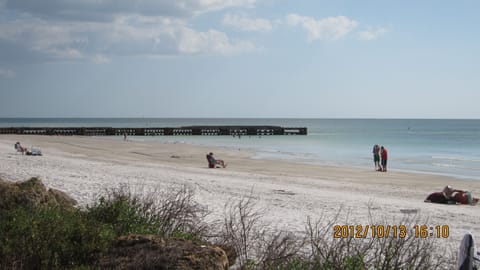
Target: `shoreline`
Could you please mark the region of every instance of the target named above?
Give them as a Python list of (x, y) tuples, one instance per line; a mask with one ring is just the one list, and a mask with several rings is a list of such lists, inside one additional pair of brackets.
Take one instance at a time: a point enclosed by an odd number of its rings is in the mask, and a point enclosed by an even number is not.
[[(337, 157), (331, 160), (323, 158), (314, 153), (300, 152), (292, 152), (287, 150), (263, 149), (257, 149), (257, 147), (251, 147), (247, 145), (235, 145), (235, 142), (229, 141), (225, 141), (225, 136), (220, 136), (221, 143), (212, 143), (212, 141), (192, 140), (190, 136), (186, 137), (177, 136), (171, 137), (167, 140), (157, 140), (161, 137), (149, 137), (145, 138), (141, 137), (132, 137), (131, 141), (147, 143), (174, 144), (184, 144), (202, 147), (223, 149), (227, 151), (235, 151), (241, 149), (255, 153), (249, 158), (256, 160), (266, 160), (274, 162), (285, 162), (290, 163), (303, 164), (320, 167), (333, 167), (342, 168), (347, 167), (362, 170), (370, 170), (373, 166), (373, 160), (371, 156), (367, 151), (352, 157), (351, 154), (347, 154), (347, 159), (341, 160)], [(389, 161), (389, 166), (393, 171), (412, 174), (423, 174), (435, 176), (443, 176), (460, 180), (473, 181), (480, 181), (479, 176), (460, 171), (456, 166), (446, 171), (445, 166), (428, 164), (433, 168), (419, 167), (417, 163), (412, 163), (410, 169), (404, 162), (405, 157), (393, 156)], [(101, 139), (113, 140), (120, 141), (114, 137), (95, 137)], [(169, 140), (174, 138), (179, 140)], [(423, 159), (418, 162), (424, 162)], [(271, 139), (279, 139), (277, 138), (268, 138)]]
[[(477, 197), (480, 193), (480, 182), (449, 177), (393, 171), (382, 173), (369, 169), (346, 167), (322, 166), (275, 160), (252, 159), (255, 153), (251, 151), (209, 147), (181, 143), (169, 144), (152, 142), (120, 141), (87, 137), (67, 137), (0, 135), (0, 177), (11, 181), (23, 181), (38, 175), (48, 187), (59, 189), (68, 193), (82, 205), (88, 204), (103, 190), (126, 184), (138, 190), (168, 189), (174, 185), (186, 185), (194, 190), (196, 202), (208, 207), (216, 217), (222, 216), (225, 203), (237, 201), (246, 196), (253, 196), (259, 209), (267, 209), (264, 218), (270, 223), (293, 232), (303, 230), (307, 217), (332, 217), (340, 213), (340, 221), (348, 219), (348, 225), (369, 225), (369, 215), (384, 217), (390, 225), (397, 225), (403, 218), (416, 216), (429, 219), (427, 225), (436, 226), (449, 225), (450, 237), (438, 240), (457, 245), (465, 232), (470, 230), (474, 235), (480, 233), (476, 221), (480, 219), (479, 206), (430, 204), (422, 202), (431, 192), (440, 191), (448, 184), (455, 188), (469, 190)], [(18, 140), (26, 147), (40, 147), (44, 156), (23, 156), (13, 150), (13, 144)], [(227, 169), (208, 169), (205, 156), (210, 151), (214, 152), (216, 157), (229, 163)]]

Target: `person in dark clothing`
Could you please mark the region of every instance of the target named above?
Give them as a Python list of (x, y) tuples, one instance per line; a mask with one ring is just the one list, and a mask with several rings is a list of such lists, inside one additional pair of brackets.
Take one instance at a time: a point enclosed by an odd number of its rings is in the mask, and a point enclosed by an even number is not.
[(22, 152), (20, 153), (24, 154), (28, 152), (27, 148), (22, 146), (20, 143), (21, 142), (16, 142), (14, 146), (14, 148), (15, 148), (17, 152)]
[(372, 151), (374, 160), (375, 167), (375, 171), (376, 170), (380, 171), (381, 170), (380, 161), (380, 148), (378, 144), (375, 144)]
[(219, 165), (223, 167), (224, 169), (227, 166), (225, 162), (222, 160), (218, 160), (213, 157), (213, 153), (211, 151), (210, 153), (206, 155), (207, 160), (208, 162), (209, 168), (216, 168), (216, 165)]

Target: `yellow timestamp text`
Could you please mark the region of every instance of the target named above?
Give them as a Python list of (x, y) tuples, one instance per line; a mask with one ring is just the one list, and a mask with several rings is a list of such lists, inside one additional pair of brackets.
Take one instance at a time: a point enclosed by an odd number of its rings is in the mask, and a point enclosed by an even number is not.
[(449, 238), (449, 225), (436, 225), (434, 226), (416, 224), (412, 226), (402, 225), (334, 225), (333, 230), (333, 238), (394, 238), (401, 239), (410, 237), (426, 239), (427, 238)]

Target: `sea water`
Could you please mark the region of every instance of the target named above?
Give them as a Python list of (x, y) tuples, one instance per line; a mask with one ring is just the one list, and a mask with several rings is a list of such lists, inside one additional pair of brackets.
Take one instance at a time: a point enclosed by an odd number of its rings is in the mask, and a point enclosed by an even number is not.
[[(148, 142), (185, 143), (208, 146), (216, 146), (256, 151), (256, 159), (286, 159), (294, 162), (373, 169), (372, 149), (374, 144), (383, 145), (388, 150), (389, 156), (388, 164), (389, 170), (404, 171), (443, 175), (476, 180), (480, 180), (480, 120), (384, 119), (249, 119), (214, 118), (212, 119), (202, 118), (72, 118), (14, 118), (0, 119), (0, 127), (121, 127), (176, 127), (194, 125), (276, 125), (286, 127), (308, 127), (308, 136), (244, 136), (240, 137), (226, 136), (183, 136), (129, 137), (129, 139)], [(124, 139), (119, 137), (113, 137), (117, 140)]]

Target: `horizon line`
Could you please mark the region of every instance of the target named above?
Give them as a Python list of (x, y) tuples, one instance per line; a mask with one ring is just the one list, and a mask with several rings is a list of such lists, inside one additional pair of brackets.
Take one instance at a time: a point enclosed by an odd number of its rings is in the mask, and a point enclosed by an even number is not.
[(88, 117), (0, 117), (0, 119), (307, 119), (330, 120), (480, 120), (480, 118), (404, 118), (398, 117), (384, 118), (362, 117), (149, 117), (112, 117), (107, 117), (103, 116), (97, 117), (93, 117)]

